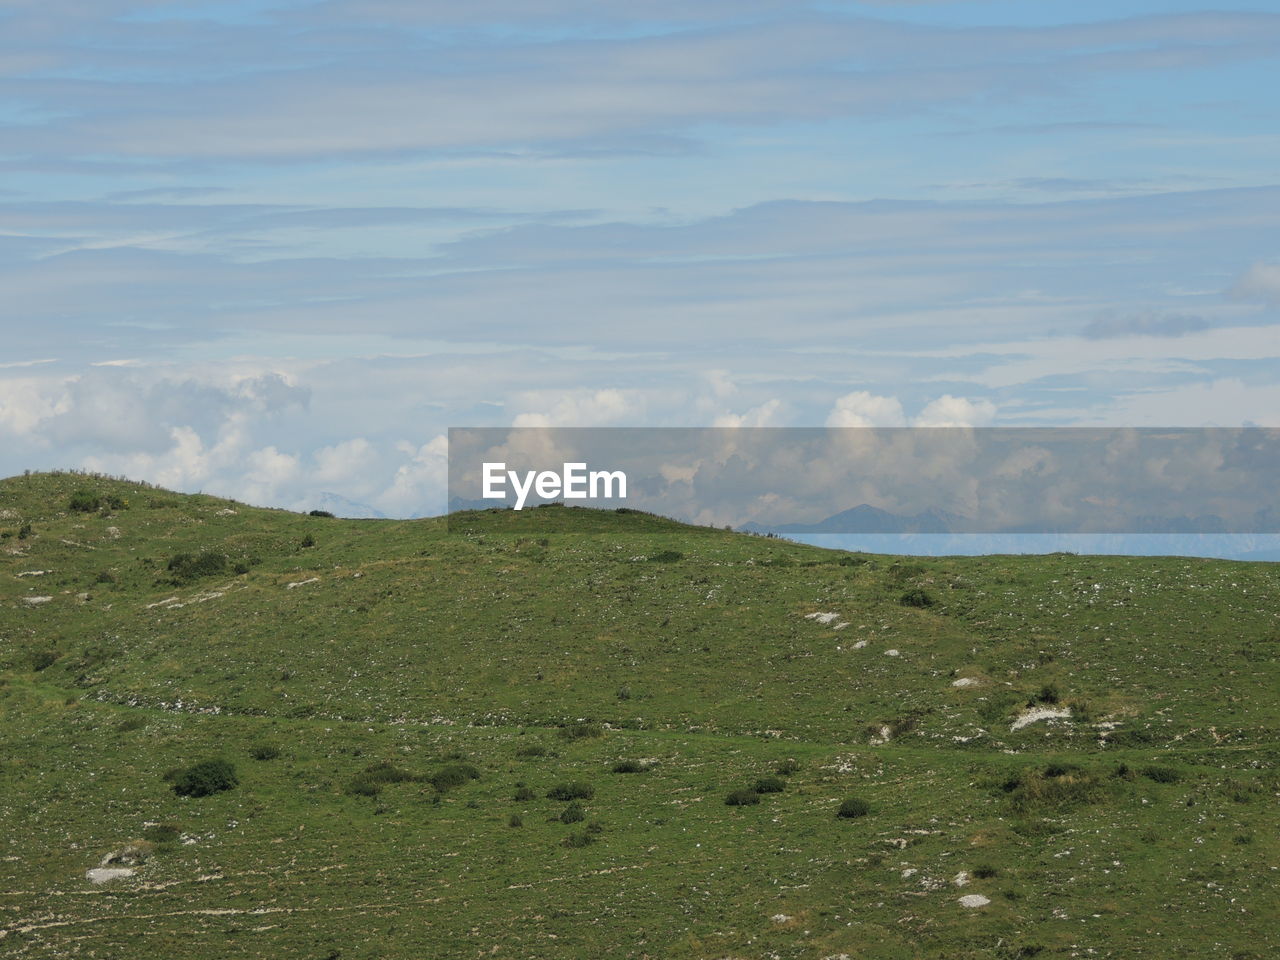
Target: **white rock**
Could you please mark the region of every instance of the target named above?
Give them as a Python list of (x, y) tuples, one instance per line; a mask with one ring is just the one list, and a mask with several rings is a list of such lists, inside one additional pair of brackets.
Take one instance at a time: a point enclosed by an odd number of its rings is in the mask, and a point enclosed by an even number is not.
[(133, 876), (135, 871), (129, 868), (108, 868), (100, 867), (87, 870), (85, 875), (87, 879), (96, 884), (100, 884), (112, 880), (125, 878)]
[(889, 649), (884, 652), (886, 656), (894, 657), (898, 657), (901, 655), (899, 650), (895, 649)]
[(22, 601), (28, 605), (41, 605), (52, 601), (52, 596), (31, 596), (29, 597), (24, 597)]
[(980, 682), (975, 678), (967, 677), (963, 677), (953, 681), (952, 686), (959, 688), (974, 686)]
[(1068, 719), (1072, 716), (1069, 708), (1052, 708), (1044, 707), (1029, 710), (1020, 715), (1012, 724), (1010, 730), (1016, 731), (1038, 721), (1050, 719)]
[(979, 908), (988, 905), (991, 901), (986, 897), (980, 894), (970, 894), (959, 898), (959, 903), (966, 908)]

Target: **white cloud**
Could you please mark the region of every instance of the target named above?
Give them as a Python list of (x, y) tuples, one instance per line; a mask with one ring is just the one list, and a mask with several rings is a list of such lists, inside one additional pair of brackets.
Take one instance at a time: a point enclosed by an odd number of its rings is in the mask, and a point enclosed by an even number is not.
[(906, 418), (900, 401), (892, 397), (878, 396), (866, 391), (857, 391), (838, 397), (825, 425), (829, 427), (897, 427), (906, 425)]
[(1246, 273), (1237, 281), (1232, 290), (1234, 294), (1242, 298), (1263, 300), (1275, 304), (1280, 304), (1280, 263), (1259, 262), (1252, 265)]
[(914, 427), (975, 427), (987, 425), (995, 418), (996, 406), (988, 400), (975, 400), (948, 395), (944, 395), (928, 404), (912, 421)]

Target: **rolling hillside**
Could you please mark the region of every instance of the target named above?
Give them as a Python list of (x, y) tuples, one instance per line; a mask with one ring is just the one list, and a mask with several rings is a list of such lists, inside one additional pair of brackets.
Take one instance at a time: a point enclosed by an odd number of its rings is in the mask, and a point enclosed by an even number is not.
[[(95, 477), (43, 474), (0, 481), (0, 877), (0, 956), (405, 958), (468, 957), (694, 958), (1269, 957), (1279, 953), (1280, 566), (1179, 558), (1046, 556), (920, 559), (841, 553), (638, 515), (542, 507), (536, 533), (521, 514), (490, 512), (407, 522), (298, 515)], [(234, 786), (193, 796), (183, 771), (218, 758), (234, 767)]]

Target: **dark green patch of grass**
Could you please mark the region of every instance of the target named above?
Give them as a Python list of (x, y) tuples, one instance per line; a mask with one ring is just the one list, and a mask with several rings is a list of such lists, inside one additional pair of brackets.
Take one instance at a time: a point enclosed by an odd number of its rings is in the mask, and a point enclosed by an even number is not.
[(175, 771), (172, 780), (172, 789), (176, 795), (189, 797), (204, 797), (235, 788), (240, 782), (233, 765), (225, 759), (209, 759), (195, 764), (189, 767)]
[(567, 801), (581, 799), (591, 799), (594, 795), (594, 788), (588, 783), (578, 781), (557, 784), (548, 791), (547, 797), (554, 800)]

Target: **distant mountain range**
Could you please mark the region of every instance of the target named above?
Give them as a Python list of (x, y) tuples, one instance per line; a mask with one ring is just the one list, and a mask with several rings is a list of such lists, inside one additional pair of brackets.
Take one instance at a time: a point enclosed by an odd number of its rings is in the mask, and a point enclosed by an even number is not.
[(747, 523), (738, 528), (744, 532), (789, 534), (810, 533), (874, 533), (878, 534), (919, 533), (937, 534), (963, 532), (968, 524), (966, 518), (931, 508), (915, 515), (901, 515), (868, 505), (863, 504), (830, 516), (816, 523), (765, 524)]
[[(965, 517), (934, 508), (912, 515), (896, 514), (867, 504), (863, 504), (835, 514), (815, 523), (745, 524), (738, 528), (743, 532), (785, 534), (940, 534), (987, 533), (1022, 534), (1057, 533), (1077, 533), (1078, 529), (1051, 530), (1044, 524), (1031, 523), (1012, 526), (1001, 530), (983, 529), (982, 524)], [(1226, 523), (1217, 515), (1188, 517), (1135, 516), (1131, 518), (1123, 532), (1137, 534), (1224, 534), (1229, 532)], [(1088, 530), (1088, 518), (1082, 515), (1080, 519), (1085, 532), (1101, 532)], [(1268, 529), (1264, 522), (1258, 529)]]

